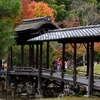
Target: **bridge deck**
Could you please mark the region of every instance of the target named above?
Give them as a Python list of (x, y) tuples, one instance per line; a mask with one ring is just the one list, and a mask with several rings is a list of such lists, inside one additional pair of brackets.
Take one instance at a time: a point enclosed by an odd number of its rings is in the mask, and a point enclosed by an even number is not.
[[(64, 72), (64, 76), (63, 79), (61, 75), (63, 74), (60, 72), (53, 72), (52, 75), (50, 70), (46, 71), (48, 70), (42, 70), (42, 74), (41, 77), (49, 79), (56, 80), (67, 83), (73, 83), (73, 75), (72, 75), (65, 73)], [(38, 76), (38, 70), (36, 69), (34, 69), (34, 71), (30, 69), (28, 70), (13, 70), (8, 73), (11, 75), (24, 75), (22, 76), (27, 75), (34, 76)], [(88, 80), (86, 76), (81, 76), (77, 75), (76, 84), (79, 84), (84, 86), (88, 86)], [(94, 83), (93, 88), (94, 89), (100, 90), (100, 79), (98, 78), (99, 79), (94, 79)], [(6, 71), (1, 70), (0, 73), (0, 74), (4, 74), (2, 75), (6, 74)]]

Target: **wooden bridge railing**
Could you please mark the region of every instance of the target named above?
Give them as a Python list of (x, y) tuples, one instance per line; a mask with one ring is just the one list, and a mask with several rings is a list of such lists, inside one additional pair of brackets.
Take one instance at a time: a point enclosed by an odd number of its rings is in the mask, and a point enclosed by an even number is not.
[(53, 70), (52, 66), (51, 69), (43, 68), (42, 67), (42, 72), (50, 73), (51, 78), (52, 77), (54, 73), (58, 73), (60, 74), (62, 79), (63, 79), (66, 73), (67, 72), (63, 72), (62, 70), (59, 72), (58, 72), (55, 70)]
[[(31, 72), (38, 71), (38, 69), (30, 67), (14, 67), (13, 70), (16, 71), (24, 71), (22, 72), (26, 71), (30, 72), (29, 71)], [(51, 78), (55, 72), (56, 73), (58, 72), (51, 67), (50, 69), (44, 68), (42, 68), (42, 74), (43, 72), (50, 73)], [(77, 74), (78, 77), (83, 77), (81, 76), (85, 77), (86, 76), (86, 72), (84, 71), (78, 71)], [(64, 76), (66, 76), (67, 73), (70, 77), (70, 74), (72, 76), (73, 75), (72, 71), (69, 75), (69, 73), (65, 72), (64, 73), (61, 69), (60, 73), (63, 80)], [(99, 79), (100, 79), (100, 74), (98, 74), (94, 73), (94, 78)]]

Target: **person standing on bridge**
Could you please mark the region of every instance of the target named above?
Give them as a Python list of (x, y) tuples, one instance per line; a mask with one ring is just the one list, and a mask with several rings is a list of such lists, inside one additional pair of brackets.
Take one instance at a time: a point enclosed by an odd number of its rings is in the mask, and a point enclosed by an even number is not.
[(56, 61), (56, 65), (57, 67), (56, 66), (58, 73), (61, 69), (61, 59), (59, 57)]

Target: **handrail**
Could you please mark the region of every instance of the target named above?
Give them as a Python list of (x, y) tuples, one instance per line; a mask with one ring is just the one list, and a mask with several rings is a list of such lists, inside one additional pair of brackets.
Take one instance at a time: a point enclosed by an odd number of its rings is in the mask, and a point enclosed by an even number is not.
[(33, 67), (31, 67), (15, 67), (15, 69), (29, 69)]

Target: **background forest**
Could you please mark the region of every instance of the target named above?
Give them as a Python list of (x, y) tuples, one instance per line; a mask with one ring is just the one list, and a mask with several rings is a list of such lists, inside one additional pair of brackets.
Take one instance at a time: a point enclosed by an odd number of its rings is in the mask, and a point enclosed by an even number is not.
[[(12, 30), (20, 24), (23, 19), (35, 18), (40, 17), (47, 16), (51, 16), (52, 20), (60, 27), (58, 28), (65, 28), (81, 26), (90, 25), (100, 24), (100, 1), (98, 0), (0, 0), (0, 58), (1, 58), (6, 60), (9, 49), (12, 45), (16, 45), (16, 42), (13, 37), (16, 33), (13, 31)], [(53, 56), (55, 60), (58, 56), (58, 54), (60, 58), (62, 53), (61, 46), (61, 44), (55, 43), (51, 43), (52, 46), (51, 47), (53, 52), (52, 53), (50, 58), (50, 62), (52, 62), (52, 56)], [(85, 61), (85, 58), (86, 54), (84, 46), (82, 44), (78, 44), (77, 49), (77, 59), (80, 61), (83, 57)], [(13, 56), (15, 56), (13, 59), (15, 65), (20, 65), (20, 58), (19, 60), (20, 54), (20, 50), (18, 45), (17, 49), (16, 46), (12, 48), (14, 53)], [(96, 61), (100, 61), (100, 43), (95, 43), (95, 59)], [(73, 51), (73, 49), (71, 45), (67, 45), (66, 48), (66, 59), (72, 59)], [(28, 58), (29, 57), (27, 53), (28, 47), (29, 46), (25, 46), (26, 49), (25, 50), (26, 57), (24, 58)], [(28, 64), (27, 60), (25, 64), (27, 67), (27, 62)], [(44, 51), (45, 49), (46, 48), (44, 43)], [(45, 59), (45, 52), (43, 56)]]

